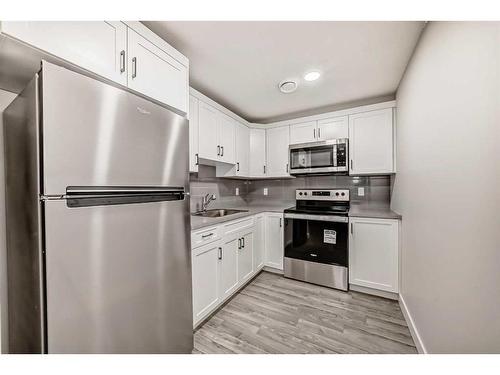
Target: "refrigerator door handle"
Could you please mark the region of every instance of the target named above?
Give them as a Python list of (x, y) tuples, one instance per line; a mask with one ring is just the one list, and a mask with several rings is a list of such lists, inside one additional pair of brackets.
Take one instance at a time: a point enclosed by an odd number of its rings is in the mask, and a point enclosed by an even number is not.
[(170, 201), (178, 201), (183, 200), (187, 194), (184, 188), (180, 187), (86, 187), (75, 186), (71, 187), (67, 187), (67, 193), (61, 197), (66, 200), (67, 206), (71, 208), (110, 205), (140, 203)]

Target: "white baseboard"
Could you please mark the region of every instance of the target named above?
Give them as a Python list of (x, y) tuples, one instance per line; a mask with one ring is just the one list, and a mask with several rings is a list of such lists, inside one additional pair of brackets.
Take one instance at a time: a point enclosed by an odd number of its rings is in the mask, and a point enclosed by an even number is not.
[(426, 354), (428, 353), (424, 345), (416, 326), (404, 300), (401, 294), (399, 294), (399, 304), (407, 324), (416, 347), (419, 354)]

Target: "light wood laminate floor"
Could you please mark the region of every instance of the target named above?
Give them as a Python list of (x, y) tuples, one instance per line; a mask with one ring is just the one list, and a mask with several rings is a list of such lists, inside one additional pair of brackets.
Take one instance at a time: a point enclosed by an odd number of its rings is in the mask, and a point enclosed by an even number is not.
[(291, 353), (416, 353), (416, 349), (398, 303), (391, 300), (355, 292), (345, 292), (288, 279), (282, 276), (266, 272), (262, 272), (199, 328), (195, 332), (193, 353)]

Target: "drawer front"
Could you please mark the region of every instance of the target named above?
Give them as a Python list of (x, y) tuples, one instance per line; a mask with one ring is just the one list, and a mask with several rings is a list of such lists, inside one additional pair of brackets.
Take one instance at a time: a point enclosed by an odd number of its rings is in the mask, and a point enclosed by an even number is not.
[(231, 222), (228, 224), (224, 225), (224, 235), (229, 235), (234, 234), (241, 231), (242, 230), (253, 227), (254, 223), (254, 216), (247, 218), (244, 219)]
[(221, 238), (221, 232), (220, 227), (210, 227), (208, 228), (204, 228), (195, 232), (192, 232), (191, 237), (191, 245), (193, 249), (198, 247), (212, 242), (217, 240)]

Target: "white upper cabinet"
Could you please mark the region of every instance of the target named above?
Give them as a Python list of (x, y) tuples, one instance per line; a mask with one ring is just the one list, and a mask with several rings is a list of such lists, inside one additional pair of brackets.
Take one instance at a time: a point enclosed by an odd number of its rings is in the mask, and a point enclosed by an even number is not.
[(250, 177), (266, 177), (266, 132), (264, 129), (260, 129), (250, 128), (249, 132), (250, 134), (250, 151), (249, 155), (250, 161), (249, 160), (250, 170)]
[(186, 113), (187, 113), (188, 83), (188, 69), (168, 53), (157, 46), (133, 30), (128, 27), (128, 86), (133, 89), (161, 102), (165, 103)]
[(320, 120), (318, 121), (317, 126), (317, 141), (323, 141), (341, 138), (349, 138), (348, 123), (348, 116), (344, 116), (342, 117), (338, 117)]
[(349, 282), (352, 284), (395, 293), (398, 293), (399, 275), (399, 241), (398, 243), (399, 224), (398, 220), (363, 218), (350, 218), (349, 259)]
[(218, 142), (218, 111), (213, 107), (200, 100), (199, 103), (199, 140), (199, 158), (211, 160), (218, 160), (220, 153), (220, 146)]
[(189, 172), (198, 172), (198, 164), (199, 128), (199, 101), (195, 96), (190, 95), (189, 108)]
[(218, 114), (218, 144), (220, 148), (219, 158), (218, 160), (226, 163), (235, 164), (235, 121), (230, 117), (220, 112)]
[(289, 170), (288, 159), (290, 142), (289, 141), (289, 126), (274, 128), (266, 130), (267, 158), (267, 162), (266, 173), (267, 177), (289, 177)]
[(236, 140), (235, 142), (236, 148), (235, 152), (236, 156), (236, 176), (249, 176), (249, 163), (250, 131), (248, 127), (242, 124), (238, 123), (236, 129)]
[(123, 85), (127, 84), (126, 62), (127, 42), (127, 27), (124, 23), (117, 21), (86, 21), (72, 22), (49, 21), (27, 22), (2, 22), (2, 32), (27, 44), (76, 65)]
[(395, 172), (394, 164), (394, 142), (393, 109), (391, 108), (355, 114), (349, 116), (349, 139), (350, 175), (386, 174)]
[(311, 121), (307, 122), (290, 125), (290, 144), (298, 144), (302, 143), (313, 142), (317, 140), (317, 126), (316, 121)]
[(51, 56), (42, 55), (42, 57), (69, 63), (125, 86), (153, 99), (166, 104), (184, 113), (188, 112), (189, 99), (188, 88), (189, 60), (139, 22), (101, 21), (50, 21), (16, 22), (1, 22), (1, 32)]

